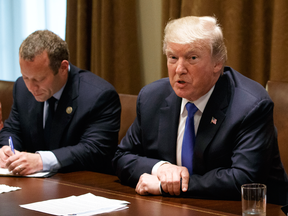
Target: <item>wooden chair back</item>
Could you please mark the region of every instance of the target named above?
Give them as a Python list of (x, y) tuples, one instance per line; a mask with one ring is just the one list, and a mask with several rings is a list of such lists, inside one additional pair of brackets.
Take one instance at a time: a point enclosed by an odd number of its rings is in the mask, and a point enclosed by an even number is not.
[(8, 118), (12, 107), (13, 101), (13, 90), (14, 82), (8, 81), (6, 81), (0, 80), (0, 101), (2, 105), (2, 118), (3, 122)]
[(287, 174), (288, 172), (288, 82), (284, 82), (268, 81), (266, 87), (267, 90), (271, 98), (274, 103), (274, 111), (273, 115), (274, 119), (274, 123), (277, 129), (278, 135), (278, 142), (281, 159), (281, 160), (286, 171)]
[(126, 134), (127, 131), (131, 125), (134, 121), (136, 117), (136, 107), (137, 95), (123, 94), (119, 94), (121, 105), (121, 119), (119, 135), (118, 139), (118, 143), (120, 143), (122, 139)]

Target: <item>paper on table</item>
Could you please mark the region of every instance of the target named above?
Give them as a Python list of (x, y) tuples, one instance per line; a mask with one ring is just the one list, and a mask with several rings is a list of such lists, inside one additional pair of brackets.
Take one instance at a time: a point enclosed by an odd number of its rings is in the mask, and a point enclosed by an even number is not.
[(85, 216), (103, 213), (128, 208), (127, 205), (129, 202), (96, 196), (90, 193), (78, 196), (72, 196), (64, 198), (59, 199), (55, 199), (33, 203), (29, 204), (21, 205), (19, 206), (28, 209), (46, 213), (54, 215), (70, 215)]
[(0, 184), (0, 194), (5, 192), (9, 192), (21, 189), (20, 187), (15, 187), (2, 184)]
[[(30, 175), (26, 175), (23, 177), (48, 177), (54, 174), (55, 173), (45, 172), (38, 172)], [(15, 176), (20, 177), (20, 175), (16, 175), (12, 173), (7, 169), (3, 168), (0, 168), (0, 176)]]

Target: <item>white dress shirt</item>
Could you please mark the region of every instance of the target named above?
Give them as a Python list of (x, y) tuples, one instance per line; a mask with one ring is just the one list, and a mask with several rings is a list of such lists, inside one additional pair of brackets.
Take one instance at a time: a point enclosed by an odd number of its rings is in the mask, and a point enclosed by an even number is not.
[[(190, 102), (195, 104), (195, 105), (198, 109), (199, 110), (195, 113), (194, 118), (195, 136), (197, 133), (198, 128), (202, 115), (202, 114), (211, 95), (213, 91), (215, 86), (213, 86), (206, 94), (195, 101), (188, 101), (187, 99), (183, 98), (182, 99), (181, 107), (179, 117), (178, 131), (177, 138), (176, 160), (176, 164), (180, 166), (182, 165), (181, 159), (182, 151), (182, 145), (185, 128), (186, 119), (188, 114), (188, 113), (185, 106), (187, 102)], [(160, 166), (165, 163), (170, 163), (166, 161), (160, 161), (153, 166), (151, 174), (153, 175), (157, 175), (157, 171)]]

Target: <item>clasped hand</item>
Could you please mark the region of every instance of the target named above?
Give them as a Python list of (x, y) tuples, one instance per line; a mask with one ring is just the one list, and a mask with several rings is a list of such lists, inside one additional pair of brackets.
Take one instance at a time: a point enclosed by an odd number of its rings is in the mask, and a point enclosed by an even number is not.
[[(154, 195), (160, 195), (159, 184), (160, 181), (161, 183), (162, 190), (166, 193), (170, 193), (168, 194), (173, 195), (179, 196), (181, 192), (181, 187), (183, 192), (186, 192), (188, 188), (189, 178), (189, 173), (186, 167), (179, 166), (171, 164), (165, 163), (158, 168), (157, 172), (157, 176), (145, 173), (141, 175), (137, 184), (136, 189), (135, 189), (138, 194), (143, 195), (153, 194)], [(182, 182), (181, 184), (181, 180), (182, 178)]]
[(16, 150), (14, 155), (9, 146), (3, 146), (0, 150), (0, 167), (2, 168), (6, 168), (14, 174), (21, 175), (28, 175), (34, 173), (43, 169), (43, 166), (41, 156), (38, 154), (24, 152), (20, 152)]

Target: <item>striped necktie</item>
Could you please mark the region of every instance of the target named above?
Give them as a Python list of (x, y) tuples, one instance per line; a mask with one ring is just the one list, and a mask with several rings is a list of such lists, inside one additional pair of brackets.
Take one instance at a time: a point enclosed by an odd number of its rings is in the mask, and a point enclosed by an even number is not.
[(47, 112), (48, 115), (46, 121), (45, 120), (45, 125), (44, 134), (46, 143), (48, 143), (50, 135), (51, 125), (52, 127), (52, 121), (54, 116), (55, 110), (55, 103), (57, 99), (52, 96), (53, 97), (49, 98), (47, 102), (48, 102), (49, 106)]

